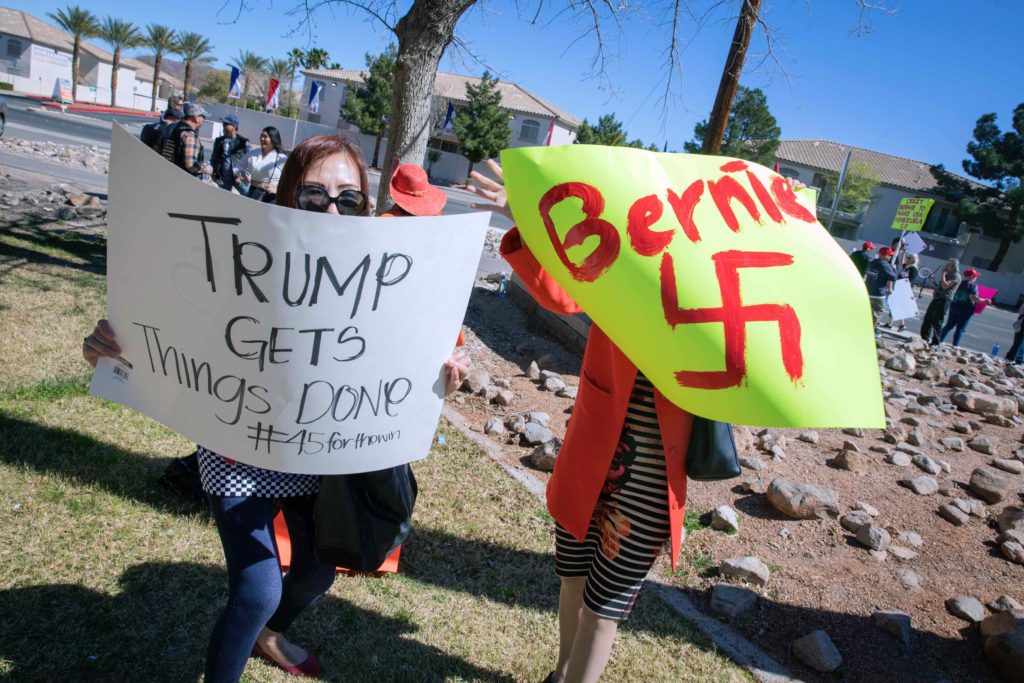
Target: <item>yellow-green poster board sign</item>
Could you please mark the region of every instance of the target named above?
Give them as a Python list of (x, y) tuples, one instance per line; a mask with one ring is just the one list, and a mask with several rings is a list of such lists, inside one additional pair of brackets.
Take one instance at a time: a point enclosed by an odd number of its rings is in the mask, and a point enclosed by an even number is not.
[(506, 150), (502, 157), (509, 202), (525, 243), (542, 265), (670, 401), (694, 414), (733, 423), (787, 427), (884, 427), (885, 421), (869, 303), (863, 281), (847, 255), (816, 220), (813, 204), (796, 193), (785, 178), (759, 165), (735, 159), (697, 155), (653, 153), (629, 148), (570, 145)]
[(900, 201), (891, 229), (905, 231), (920, 231), (925, 223), (928, 214), (934, 203), (934, 199), (926, 198), (905, 198)]

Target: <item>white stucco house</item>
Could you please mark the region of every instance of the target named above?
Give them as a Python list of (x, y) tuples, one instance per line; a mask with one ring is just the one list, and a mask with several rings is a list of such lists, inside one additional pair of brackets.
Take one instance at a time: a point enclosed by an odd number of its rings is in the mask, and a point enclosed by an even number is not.
[[(514, 83), (502, 81), (497, 85), (502, 97), (502, 106), (512, 114), (510, 147), (571, 144), (576, 138), (581, 120)], [(421, 162), (425, 169), (429, 164), (432, 178), (459, 183), (466, 178), (470, 163), (460, 152), (459, 142), (454, 135), (443, 130), (449, 102), (457, 109), (466, 104), (466, 84), (479, 84), (480, 78), (438, 71), (434, 83), (432, 107), (433, 128), (428, 147), (441, 152), (441, 158), (431, 165), (425, 158)], [(345, 121), (342, 111), (349, 89), (361, 85), (366, 72), (354, 70), (304, 70), (305, 81), (301, 101), (301, 119), (339, 129), (358, 133), (358, 129)], [(312, 114), (307, 106), (313, 81), (321, 83), (318, 111)], [(360, 143), (365, 157), (370, 161), (376, 138), (360, 134)], [(383, 155), (387, 142), (384, 138), (381, 149)]]
[(871, 165), (880, 177), (869, 204), (856, 214), (837, 213), (831, 229), (836, 238), (858, 242), (870, 241), (878, 245), (887, 245), (898, 235), (891, 227), (900, 200), (906, 197), (923, 197), (936, 199), (920, 235), (930, 248), (921, 256), (929, 266), (947, 258), (958, 258), (964, 267), (971, 266), (982, 272), (981, 282), (1001, 289), (997, 301), (1013, 305), (1024, 290), (1024, 242), (1011, 245), (998, 273), (986, 273), (1000, 242), (981, 233), (959, 219), (956, 204), (946, 200), (937, 187), (928, 163), (820, 139), (818, 140), (782, 140), (775, 157), (780, 173), (818, 189), (818, 217), (823, 226), (828, 224), (834, 187), (828, 187), (827, 174), (838, 175), (848, 153), (852, 151), (852, 160)]
[[(73, 37), (61, 29), (20, 10), (0, 6), (0, 81), (10, 84), (14, 91), (45, 97), (52, 96), (58, 79), (71, 80)], [(82, 41), (79, 69), (78, 103), (107, 105), (111, 103), (110, 84), (113, 66), (113, 54), (87, 41)], [(150, 110), (154, 72), (152, 67), (129, 57), (123, 57), (118, 71), (118, 88), (115, 101), (117, 107)], [(182, 88), (183, 84), (177, 79), (161, 73), (157, 109), (165, 108), (168, 97)]]

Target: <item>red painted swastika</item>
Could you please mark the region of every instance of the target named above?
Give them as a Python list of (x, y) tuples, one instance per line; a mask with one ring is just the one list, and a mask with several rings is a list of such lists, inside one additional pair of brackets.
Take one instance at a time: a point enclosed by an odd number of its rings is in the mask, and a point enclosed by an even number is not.
[(667, 252), (663, 254), (661, 262), (662, 301), (665, 318), (673, 328), (681, 324), (710, 323), (722, 323), (725, 335), (725, 371), (677, 371), (676, 378), (681, 386), (706, 389), (721, 389), (739, 386), (746, 377), (747, 324), (754, 322), (778, 322), (783, 365), (791, 381), (796, 382), (802, 377), (804, 364), (801, 346), (801, 324), (794, 310), (787, 304), (765, 304), (747, 305), (742, 302), (739, 270), (745, 268), (766, 268), (792, 265), (793, 257), (788, 254), (772, 252), (724, 251), (712, 255), (721, 293), (722, 305), (718, 307), (689, 309), (678, 308), (678, 294), (672, 256)]

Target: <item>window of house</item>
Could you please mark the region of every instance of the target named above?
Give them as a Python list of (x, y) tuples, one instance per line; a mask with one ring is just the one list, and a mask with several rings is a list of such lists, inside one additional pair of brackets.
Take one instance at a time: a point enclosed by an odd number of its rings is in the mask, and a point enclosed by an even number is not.
[(321, 119), (321, 115), (318, 113), (307, 113), (307, 120), (312, 123), (320, 123)]
[(799, 178), (800, 174), (798, 170), (787, 167), (780, 167), (779, 174), (787, 178)]
[(832, 200), (832, 194), (834, 190), (831, 186), (831, 178), (821, 173), (815, 173), (811, 185), (819, 189), (817, 204), (820, 206), (831, 206)]
[(22, 45), (20, 40), (8, 38), (6, 56), (17, 61), (20, 57), (22, 52)]
[(520, 133), (519, 140), (526, 142), (537, 142), (539, 138), (540, 122), (533, 120), (527, 119), (522, 122)]
[(457, 142), (444, 140), (436, 137), (428, 140), (428, 147), (450, 153), (461, 154), (461, 147)]
[(929, 212), (922, 230), (930, 233), (952, 238), (956, 238), (959, 231), (959, 224), (958, 217), (955, 211), (949, 206), (934, 205)]

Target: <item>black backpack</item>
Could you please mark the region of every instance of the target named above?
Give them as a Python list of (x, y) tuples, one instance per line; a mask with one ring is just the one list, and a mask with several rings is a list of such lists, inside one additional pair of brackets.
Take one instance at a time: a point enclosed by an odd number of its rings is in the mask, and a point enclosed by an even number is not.
[(161, 142), (164, 124), (162, 121), (156, 121), (145, 125), (140, 134), (140, 140), (150, 148), (155, 149), (157, 144)]

